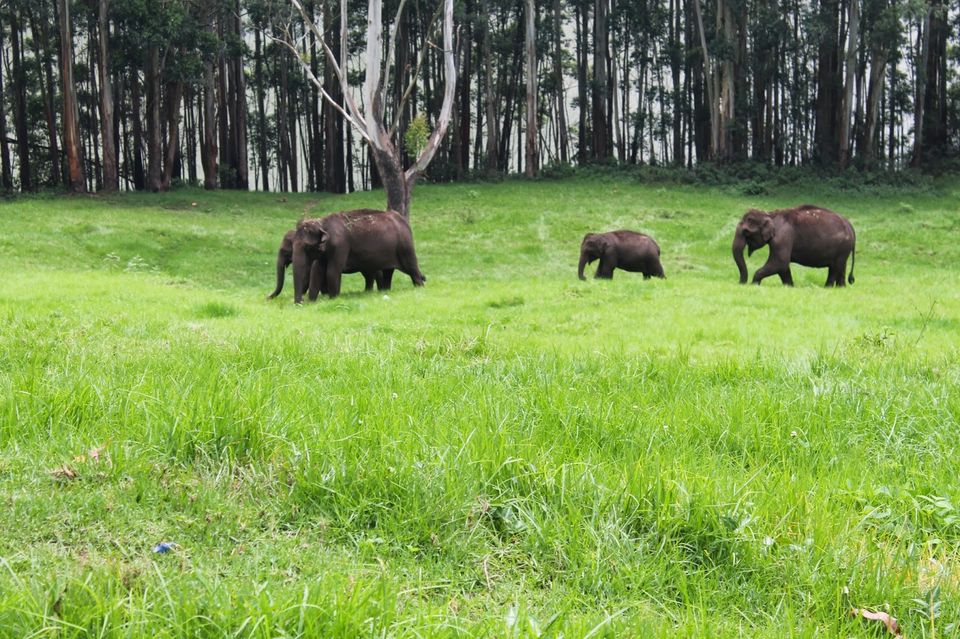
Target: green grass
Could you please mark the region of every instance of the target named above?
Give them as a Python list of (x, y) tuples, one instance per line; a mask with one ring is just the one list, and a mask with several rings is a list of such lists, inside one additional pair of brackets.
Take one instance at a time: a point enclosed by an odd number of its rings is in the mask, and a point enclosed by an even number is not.
[[(278, 241), (300, 215), (382, 204), (380, 192), (347, 196), (176, 192), (160, 195), (18, 199), (0, 204), (0, 636), (113, 637), (588, 637), (880, 637), (880, 628), (849, 616), (851, 607), (890, 608), (909, 637), (951, 637), (960, 632), (960, 347), (960, 183), (944, 180), (931, 189), (845, 193), (792, 186), (753, 198), (726, 188), (648, 186), (621, 179), (577, 180), (417, 187), (412, 221), (426, 286), (417, 290), (399, 272), (390, 293), (363, 293), (360, 275), (346, 276), (343, 296), (295, 308), (290, 289), (268, 302)], [(795, 288), (740, 286), (730, 252), (733, 228), (746, 207), (775, 208), (811, 201), (849, 216), (858, 231), (857, 283), (845, 289), (824, 290), (825, 270), (794, 268)], [(650, 232), (662, 246), (667, 281), (649, 281), (619, 271), (611, 282), (576, 280), (577, 249), (583, 233), (621, 227)], [(179, 544), (169, 555), (151, 552), (160, 540)], [(766, 250), (748, 261), (751, 272), (765, 260)]]

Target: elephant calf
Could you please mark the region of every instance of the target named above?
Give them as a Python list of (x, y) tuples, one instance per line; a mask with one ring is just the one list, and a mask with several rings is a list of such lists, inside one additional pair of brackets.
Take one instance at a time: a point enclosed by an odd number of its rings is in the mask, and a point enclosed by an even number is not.
[(747, 270), (743, 256), (744, 246), (748, 247), (748, 256), (768, 243), (771, 248), (767, 262), (756, 271), (752, 282), (759, 285), (765, 277), (777, 274), (784, 285), (793, 286), (793, 281), (790, 266), (791, 262), (810, 267), (829, 268), (826, 286), (845, 286), (844, 276), (848, 257), (852, 259), (848, 282), (854, 284), (855, 247), (856, 239), (853, 227), (847, 219), (827, 209), (809, 204), (797, 207), (767, 212), (751, 209), (743, 216), (736, 229), (732, 248), (733, 256), (739, 270), (741, 285), (747, 282)]
[[(284, 285), (285, 269), (293, 262), (293, 245), (296, 229), (292, 229), (285, 234), (277, 254), (276, 271), (276, 286), (274, 291), (266, 299), (273, 299), (281, 293)], [(388, 273), (383, 271), (369, 272), (362, 272), (365, 279), (365, 291), (371, 291), (375, 281), (379, 290), (388, 290), (390, 286), (390, 281), (392, 274), (392, 269)], [(325, 277), (325, 264), (320, 260), (315, 260), (311, 265), (309, 280), (303, 282), (303, 288), (300, 292), (301, 296), (307, 292), (311, 281), (319, 281), (322, 294), (326, 292), (324, 283)]]
[(644, 234), (627, 230), (619, 230), (605, 233), (587, 233), (581, 243), (578, 277), (584, 281), (584, 267), (595, 260), (600, 259), (595, 278), (613, 279), (613, 269), (618, 268), (626, 271), (642, 273), (645, 279), (655, 276), (661, 278), (665, 276), (660, 260), (660, 248), (652, 238)]

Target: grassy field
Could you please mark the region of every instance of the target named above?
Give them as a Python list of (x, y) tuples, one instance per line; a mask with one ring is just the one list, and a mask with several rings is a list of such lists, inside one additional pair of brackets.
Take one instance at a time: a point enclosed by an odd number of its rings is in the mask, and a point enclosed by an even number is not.
[[(412, 221), (426, 286), (417, 290), (398, 272), (392, 292), (363, 294), (360, 275), (345, 276), (345, 295), (296, 308), (290, 288), (269, 303), (279, 238), (301, 215), (383, 204), (380, 192), (345, 196), (176, 192), (160, 195), (17, 199), (0, 207), (0, 637), (881, 637), (882, 626), (850, 616), (853, 607), (890, 611), (910, 638), (960, 634), (960, 181), (943, 181), (928, 189), (851, 192), (791, 188), (747, 197), (732, 188), (674, 187), (595, 179), (417, 187)], [(826, 271), (794, 267), (795, 288), (739, 286), (730, 248), (734, 226), (746, 207), (775, 208), (811, 201), (849, 216), (859, 234), (854, 287), (824, 290)], [(585, 232), (622, 227), (649, 232), (661, 243), (667, 280), (648, 280), (618, 271), (613, 281), (576, 280), (579, 240)], [(169, 554), (152, 551), (162, 540), (177, 544)], [(765, 249), (748, 261), (751, 272), (767, 257)]]

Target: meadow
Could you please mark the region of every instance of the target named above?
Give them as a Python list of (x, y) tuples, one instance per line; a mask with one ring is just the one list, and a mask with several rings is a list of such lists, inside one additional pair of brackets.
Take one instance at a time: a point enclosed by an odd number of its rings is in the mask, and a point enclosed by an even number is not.
[[(887, 611), (898, 619), (906, 638), (960, 635), (960, 180), (944, 178), (922, 187), (844, 190), (827, 184), (781, 186), (753, 196), (735, 187), (663, 185), (610, 176), (556, 180), (417, 186), (411, 219), (426, 287), (416, 289), (398, 272), (389, 293), (363, 293), (360, 275), (345, 276), (343, 296), (296, 307), (290, 279), (281, 297), (268, 302), (279, 240), (300, 216), (382, 204), (381, 192), (348, 195), (176, 192), (106, 197), (24, 197), (0, 203), (0, 637), (881, 637), (883, 626), (851, 616), (851, 608)], [(740, 286), (730, 250), (734, 226), (747, 207), (768, 209), (807, 202), (847, 215), (858, 232), (855, 285), (824, 290), (826, 271), (793, 267), (796, 286)], [(578, 246), (584, 232), (625, 227), (650, 233), (662, 246), (666, 281), (616, 271), (613, 281), (577, 280)], [(747, 260), (751, 274), (766, 259), (766, 248)]]

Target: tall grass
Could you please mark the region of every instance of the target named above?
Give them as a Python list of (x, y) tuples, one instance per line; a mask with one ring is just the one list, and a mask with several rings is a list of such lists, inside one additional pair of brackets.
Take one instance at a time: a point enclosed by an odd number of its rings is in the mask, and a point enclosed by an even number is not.
[[(654, 187), (596, 178), (562, 182), (422, 187), (413, 213), (418, 252), (429, 285), (419, 290), (398, 277), (390, 294), (363, 294), (361, 278), (349, 275), (343, 297), (294, 308), (288, 293), (269, 303), (276, 246), (298, 215), (379, 203), (379, 193), (343, 197), (179, 192), (149, 197), (21, 199), (0, 206), (0, 504), (0, 636), (187, 636), (872, 637), (879, 630), (848, 615), (851, 607), (888, 608), (911, 637), (952, 637), (960, 620), (958, 393), (957, 184), (946, 182), (887, 198), (785, 188), (757, 199), (724, 189)], [(850, 216), (858, 231), (857, 284), (844, 290), (822, 290), (825, 272), (795, 268), (796, 288), (738, 286), (729, 248), (734, 224), (747, 205), (770, 208), (812, 200)], [(619, 271), (612, 282), (576, 281), (577, 248), (583, 232), (620, 227), (649, 231), (662, 245), (668, 280), (649, 282)], [(170, 554), (151, 551), (160, 540), (178, 544)]]

